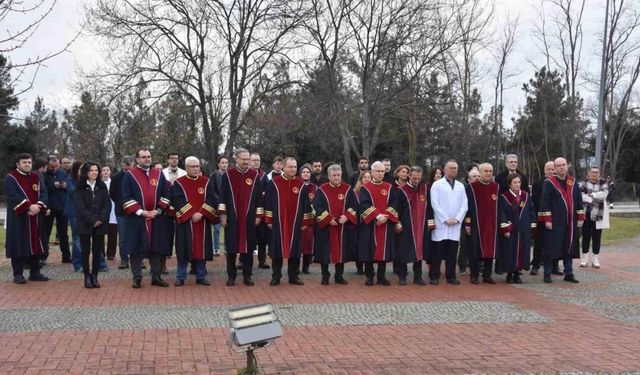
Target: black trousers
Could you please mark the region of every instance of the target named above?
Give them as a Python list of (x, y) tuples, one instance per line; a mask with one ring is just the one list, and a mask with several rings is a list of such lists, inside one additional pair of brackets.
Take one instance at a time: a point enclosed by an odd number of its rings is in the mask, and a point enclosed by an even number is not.
[(491, 277), (493, 265), (493, 259), (473, 259), (470, 263), (470, 272), (471, 276), (478, 277), (480, 272), (479, 268), (482, 263), (482, 277), (485, 278)]
[[(542, 264), (541, 256), (543, 245), (544, 240), (543, 235), (543, 230), (538, 229), (535, 234), (535, 240), (533, 252), (533, 257), (531, 263), (531, 267), (539, 268)], [(538, 223), (538, 225), (544, 225), (544, 223)]]
[(303, 255), (302, 258), (302, 270), (308, 272), (308, 271), (313, 259), (313, 255), (309, 254), (310, 255)]
[(251, 278), (252, 274), (253, 262), (253, 250), (248, 250), (248, 252), (244, 254), (231, 253), (227, 252), (226, 258), (227, 262), (227, 275), (229, 279), (234, 279), (237, 277), (236, 256), (239, 255), (239, 260), (242, 265), (242, 274), (245, 279)]
[(431, 260), (430, 264), (429, 277), (431, 279), (439, 279), (441, 273), (440, 269), (442, 260), (445, 260), (445, 276), (448, 280), (456, 277), (455, 266), (456, 268), (456, 260), (458, 248), (458, 241), (450, 240), (443, 240), (441, 241), (434, 241), (435, 246), (434, 246), (430, 256)]
[[(386, 262), (376, 262), (377, 264), (377, 270), (375, 273), (377, 277), (378, 281), (382, 280), (386, 278), (385, 274), (386, 272)], [(365, 271), (366, 277), (371, 280), (374, 276), (374, 262), (365, 262)]]
[(109, 258), (114, 258), (116, 254), (118, 241), (117, 242), (118, 232), (117, 224), (108, 224), (107, 239), (107, 245), (106, 256)]
[[(413, 268), (414, 280), (417, 280), (422, 278), (422, 262), (420, 261), (416, 261), (418, 262), (413, 262)], [(406, 278), (408, 274), (408, 267), (407, 263), (399, 263), (398, 265), (397, 272), (399, 277), (402, 278)]]
[[(134, 279), (142, 279), (142, 267), (143, 257), (140, 253), (130, 255), (130, 263), (132, 274)], [(161, 278), (161, 257), (159, 254), (151, 253), (149, 256), (149, 262), (151, 275), (152, 279), (157, 279)]]
[(587, 212), (587, 216), (582, 228), (582, 253), (588, 253), (589, 251), (590, 244), (592, 241), (592, 250), (593, 254), (599, 254), (601, 245), (602, 229), (596, 229), (596, 222), (592, 221), (590, 216), (590, 212)]
[(465, 230), (463, 226), (462, 232), (460, 237), (459, 250), (457, 257), (457, 262), (458, 266), (461, 270), (466, 269), (469, 265), (469, 258), (468, 251), (470, 239), (471, 237), (467, 235)]
[(59, 244), (63, 259), (70, 259), (69, 241), (68, 232), (68, 221), (62, 210), (51, 210), (51, 214), (45, 217), (46, 240), (49, 241), (52, 232), (54, 220), (55, 220), (56, 226), (57, 235), (59, 240)]
[[(105, 235), (92, 234), (94, 235), (79, 235), (80, 239), (81, 252), (82, 256), (82, 267), (85, 276), (98, 274), (100, 260), (104, 252)], [(91, 269), (89, 266), (89, 260), (90, 255), (92, 256)]]
[[(290, 281), (298, 278), (299, 274), (300, 260), (298, 259), (288, 258), (288, 277)], [(279, 281), (282, 277), (283, 259), (272, 259), (272, 279)]]
[(261, 238), (257, 239), (258, 259), (259, 265), (261, 265), (266, 264), (267, 250), (267, 240), (265, 239), (259, 239)]
[(23, 275), (25, 264), (29, 267), (30, 271), (30, 275), (36, 275), (40, 273), (40, 265), (38, 260), (40, 256), (32, 256), (27, 257), (11, 258), (11, 264), (13, 271), (13, 275), (14, 277)]
[[(344, 263), (336, 263), (335, 266), (335, 278), (339, 279), (343, 277), (344, 269)], [(325, 278), (323, 277), (329, 278), (331, 275), (329, 271), (329, 264), (327, 263), (322, 263), (321, 266), (322, 277)]]

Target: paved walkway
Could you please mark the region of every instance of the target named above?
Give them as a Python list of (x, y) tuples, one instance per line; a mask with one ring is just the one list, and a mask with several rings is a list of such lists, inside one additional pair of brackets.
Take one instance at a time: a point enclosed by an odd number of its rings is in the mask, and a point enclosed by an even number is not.
[[(54, 253), (44, 272), (56, 279), (46, 283), (12, 284), (9, 264), (0, 260), (0, 374), (162, 374), (166, 373), (233, 374), (244, 365), (244, 356), (227, 348), (226, 310), (232, 305), (267, 302), (275, 303), (285, 328), (284, 336), (273, 345), (257, 352), (264, 374), (394, 374), (536, 373), (640, 373), (640, 237), (603, 250), (601, 257), (602, 269), (578, 269), (576, 274), (581, 283), (573, 286), (556, 278), (551, 285), (543, 284), (540, 277), (525, 276), (525, 285), (506, 285), (500, 276), (498, 285), (471, 285), (463, 275), (461, 286), (398, 286), (396, 278), (393, 285), (366, 287), (351, 265), (347, 270), (348, 285), (320, 286), (319, 267), (313, 266), (304, 286), (283, 285), (268, 287), (269, 270), (257, 270), (255, 287), (225, 287), (222, 272), (222, 257), (209, 266), (213, 286), (198, 286), (190, 279), (183, 288), (152, 288), (147, 277), (141, 290), (131, 289), (129, 272), (113, 269), (101, 275), (101, 290), (82, 289), (82, 275), (59, 263), (59, 253)], [(166, 278), (173, 281), (173, 273)]]

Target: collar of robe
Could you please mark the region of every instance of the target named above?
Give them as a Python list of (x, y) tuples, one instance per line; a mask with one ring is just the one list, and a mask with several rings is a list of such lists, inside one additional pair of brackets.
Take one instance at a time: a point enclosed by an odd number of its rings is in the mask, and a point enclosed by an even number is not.
[(248, 168), (244, 169), (244, 170), (239, 167), (235, 168), (241, 173), (243, 173), (243, 174), (247, 172), (250, 168)]
[(484, 182), (480, 179), (477, 180), (484, 185), (488, 185), (492, 182), (491, 180), (487, 182)]
[(334, 188), (336, 188), (340, 186), (341, 184), (342, 183), (337, 183), (339, 184), (335, 185), (331, 182), (330, 181), (330, 186)]
[(29, 174), (30, 173), (26, 173), (21, 170), (18, 168), (15, 169), (20, 173), (20, 174), (24, 176), (28, 176)]
[(286, 180), (291, 180), (295, 179), (296, 176), (295, 175), (289, 178), (290, 177), (287, 177), (285, 173), (283, 173), (279, 175), (284, 178)]
[(195, 180), (197, 180), (199, 177), (200, 176), (192, 177), (188, 175), (186, 175), (188, 179)]
[(521, 191), (515, 192), (511, 189), (509, 189), (510, 193), (514, 196), (516, 197), (520, 196), (520, 192)]
[(383, 180), (379, 181), (376, 181), (376, 180), (372, 178), (371, 182), (376, 185), (378, 185), (382, 184)]

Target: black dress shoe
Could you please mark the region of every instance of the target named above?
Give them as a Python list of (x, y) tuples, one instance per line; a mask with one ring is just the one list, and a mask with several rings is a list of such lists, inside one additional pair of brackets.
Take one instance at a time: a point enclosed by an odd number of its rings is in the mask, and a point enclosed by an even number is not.
[(280, 284), (280, 280), (274, 279), (273, 278), (270, 282), (270, 286), (276, 286)]
[(196, 284), (206, 286), (210, 286), (211, 284), (209, 280), (205, 278), (203, 279), (198, 279), (196, 280)]
[(14, 276), (13, 281), (13, 283), (18, 284), (26, 284), (27, 282), (23, 275), (17, 275), (19, 276)]
[(254, 286), (254, 283), (251, 278), (244, 278), (243, 283), (244, 285), (249, 286)]
[(101, 286), (97, 279), (97, 275), (92, 275), (91, 278), (93, 284), (93, 288), (100, 288)]
[(430, 279), (429, 284), (432, 285), (439, 285), (439, 279)]
[(34, 275), (30, 275), (28, 279), (30, 281), (48, 281), (49, 279), (49, 278), (41, 273), (38, 273)]
[(574, 274), (568, 274), (564, 276), (564, 281), (570, 282), (573, 283), (579, 283), (579, 281), (575, 278)]
[(493, 277), (483, 277), (483, 283), (492, 284), (496, 284), (496, 282), (491, 278)]
[(152, 279), (151, 285), (154, 286), (165, 287), (169, 287), (169, 285), (167, 282), (160, 278), (156, 278), (158, 279)]
[(180, 287), (185, 285), (185, 281), (180, 279), (177, 279), (174, 284), (175, 287)]
[(399, 281), (399, 285), (407, 285), (406, 278), (400, 278)]
[(84, 277), (84, 287), (88, 289), (92, 289), (94, 287), (91, 276), (88, 276), (88, 275)]
[(534, 266), (531, 268), (530, 275), (534, 276), (538, 274), (539, 268), (539, 267)]
[(321, 285), (329, 285), (329, 276), (323, 276), (321, 280)]
[(550, 274), (544, 274), (543, 282), (544, 281), (546, 283), (552, 283), (552, 279)]
[(132, 287), (136, 289), (138, 289), (142, 287), (142, 280), (137, 278), (132, 280), (134, 281), (133, 282)]
[(335, 283), (338, 284), (344, 285), (348, 285), (348, 281), (342, 277), (336, 277), (335, 279)]
[(226, 286), (234, 286), (235, 284), (235, 279), (231, 278), (229, 278), (226, 283)]
[(414, 279), (413, 283), (416, 285), (418, 285), (425, 286), (426, 285), (425, 281), (421, 278), (417, 278), (419, 279)]
[(447, 283), (453, 285), (459, 285), (460, 283), (460, 281), (458, 279), (454, 278), (449, 278), (448, 280), (447, 278)]
[(304, 283), (300, 278), (296, 278), (294, 279), (289, 279), (289, 284), (298, 285), (304, 285)]
[(513, 279), (513, 282), (516, 284), (522, 284), (523, 282), (523, 281), (520, 277), (520, 275), (516, 273)]
[(374, 285), (374, 283), (373, 278), (367, 278), (366, 282), (365, 280), (365, 284), (366, 286), (370, 286)]
[(471, 276), (470, 279), (470, 283), (476, 285), (480, 284), (479, 283), (479, 277), (477, 276)]
[(386, 286), (390, 286), (391, 284), (391, 283), (388, 279), (384, 278), (377, 280), (377, 284)]
[(261, 269), (270, 269), (270, 266), (269, 265), (265, 263), (262, 263), (257, 266)]
[(514, 282), (514, 278), (513, 273), (509, 272), (507, 275), (506, 279), (506, 283), (509, 284), (513, 284)]

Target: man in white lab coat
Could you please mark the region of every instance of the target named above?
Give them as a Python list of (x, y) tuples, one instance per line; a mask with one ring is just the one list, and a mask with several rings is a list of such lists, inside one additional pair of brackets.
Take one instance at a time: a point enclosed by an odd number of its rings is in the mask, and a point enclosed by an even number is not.
[(447, 283), (456, 285), (460, 283), (456, 276), (455, 269), (458, 244), (460, 238), (461, 226), (468, 208), (467, 198), (463, 184), (455, 180), (459, 166), (455, 160), (451, 160), (446, 163), (444, 170), (444, 177), (433, 183), (430, 192), (430, 198), (434, 214), (435, 228), (432, 232), (432, 241), (436, 244), (430, 253), (430, 268), (429, 272), (430, 284), (439, 285), (441, 260), (445, 259), (445, 275)]

